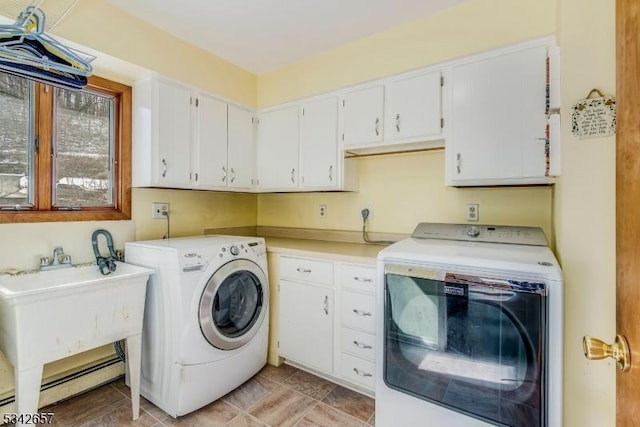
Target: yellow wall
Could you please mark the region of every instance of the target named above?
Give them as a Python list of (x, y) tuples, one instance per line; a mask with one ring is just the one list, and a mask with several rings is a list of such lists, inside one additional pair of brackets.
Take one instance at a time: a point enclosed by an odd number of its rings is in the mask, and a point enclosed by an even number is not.
[[(358, 192), (346, 193), (263, 194), (258, 196), (258, 226), (271, 226), (348, 230), (359, 230), (361, 226), (360, 208), (365, 205), (370, 206), (373, 212), (369, 225), (369, 230), (378, 232), (411, 233), (418, 222), (465, 222), (466, 203), (480, 203), (480, 222), (487, 223), (541, 226), (548, 237), (552, 239), (552, 187), (523, 187), (458, 189), (444, 186), (444, 152), (440, 150), (414, 154), (389, 155), (359, 159), (360, 187)], [(320, 204), (327, 205), (327, 216), (320, 219), (317, 208)]]
[(581, 353), (581, 336), (588, 334), (610, 340), (615, 336), (615, 282), (615, 137), (577, 140), (571, 133), (571, 106), (586, 96), (592, 88), (598, 88), (606, 94), (615, 94), (615, 2), (596, 0), (560, 0), (560, 42), (562, 50), (562, 176), (556, 187), (554, 216), (556, 228), (557, 252), (562, 264), (565, 277), (565, 426), (615, 426), (615, 363), (606, 361), (588, 362)]
[[(466, 55), (533, 38), (552, 34), (556, 31), (557, 5), (555, 0), (528, 1), (524, 0), (471, 0), (460, 5), (316, 55), (297, 63), (258, 77), (258, 106), (263, 107), (288, 101)], [(364, 204), (373, 206), (374, 213), (369, 225), (372, 231), (409, 233), (419, 221), (464, 221), (466, 203), (480, 203), (480, 222), (541, 226), (552, 241), (552, 187), (497, 189), (456, 189), (444, 187), (444, 153), (440, 152), (360, 159), (360, 192), (351, 194), (339, 193), (272, 195), (259, 195), (258, 225), (345, 229), (358, 230), (360, 226), (359, 207)], [(319, 220), (316, 210), (320, 202), (328, 204), (328, 218)]]
[(554, 33), (556, 28), (556, 0), (470, 0), (458, 6), (361, 39), (305, 59), (298, 63), (258, 76), (258, 107), (265, 107), (404, 71), (508, 44)]
[(167, 232), (167, 221), (163, 219), (151, 219), (151, 203), (156, 202), (168, 202), (170, 206), (170, 237), (176, 237), (203, 234), (203, 230), (209, 228), (251, 226), (256, 225), (257, 209), (257, 197), (253, 194), (239, 194), (198, 191), (168, 190), (136, 188), (133, 192), (133, 199), (132, 214), (136, 221), (136, 227), (135, 240), (161, 239)]

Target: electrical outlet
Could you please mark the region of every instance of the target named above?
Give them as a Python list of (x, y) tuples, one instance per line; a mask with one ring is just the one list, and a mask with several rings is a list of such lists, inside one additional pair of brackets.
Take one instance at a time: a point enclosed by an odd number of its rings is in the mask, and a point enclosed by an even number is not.
[(466, 220), (470, 222), (475, 222), (479, 221), (479, 204), (467, 204), (466, 209)]
[(167, 217), (163, 214), (165, 211), (168, 216), (169, 212), (169, 203), (161, 203), (155, 202), (153, 203), (152, 204), (152, 218), (155, 219), (163, 219)]
[(320, 204), (318, 213), (320, 218), (326, 218), (327, 216), (327, 205), (323, 204)]
[[(365, 220), (365, 219), (369, 221), (372, 219), (373, 211), (371, 206), (369, 205), (361, 205), (359, 211), (359, 216), (361, 220)], [(366, 214), (366, 219), (365, 217)]]

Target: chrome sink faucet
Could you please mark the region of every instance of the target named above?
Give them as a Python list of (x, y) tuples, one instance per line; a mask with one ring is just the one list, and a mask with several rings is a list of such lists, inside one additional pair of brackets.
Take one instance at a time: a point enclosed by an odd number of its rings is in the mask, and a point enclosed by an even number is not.
[(72, 267), (71, 259), (70, 255), (64, 254), (64, 249), (60, 246), (56, 246), (53, 251), (53, 255), (51, 259), (44, 257), (40, 257), (40, 269), (43, 270)]

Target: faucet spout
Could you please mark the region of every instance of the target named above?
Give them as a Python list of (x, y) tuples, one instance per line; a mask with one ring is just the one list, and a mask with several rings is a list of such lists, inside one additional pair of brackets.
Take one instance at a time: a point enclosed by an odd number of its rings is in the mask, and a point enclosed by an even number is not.
[(66, 267), (72, 267), (71, 256), (64, 254), (63, 246), (56, 246), (53, 251), (53, 255), (51, 261), (46, 257), (41, 257), (40, 262), (40, 270), (44, 270), (61, 268)]
[(60, 263), (60, 258), (64, 253), (63, 248), (60, 246), (56, 246), (53, 251), (53, 256), (52, 265), (59, 265)]

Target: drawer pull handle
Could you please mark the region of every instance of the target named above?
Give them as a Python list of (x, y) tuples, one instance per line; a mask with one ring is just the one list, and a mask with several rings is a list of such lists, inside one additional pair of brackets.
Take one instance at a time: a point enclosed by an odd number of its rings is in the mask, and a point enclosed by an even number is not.
[(311, 273), (311, 269), (297, 268), (296, 270), (300, 273)]
[(369, 317), (373, 315), (371, 314), (373, 313), (362, 310), (356, 309), (351, 310), (357, 315), (364, 317)]
[(353, 371), (358, 375), (364, 377), (371, 377), (374, 375), (372, 374), (367, 372), (361, 371), (356, 368), (353, 368)]
[(325, 296), (324, 301), (324, 305), (323, 309), (326, 315), (328, 315), (329, 314), (328, 309), (328, 296)]
[(354, 276), (353, 280), (354, 279), (356, 281), (368, 283), (372, 283), (373, 279), (372, 278), (368, 278), (364, 277)]
[(353, 342), (354, 346), (355, 344), (358, 348), (365, 349), (371, 349), (374, 348), (370, 345), (361, 343), (355, 340)]

